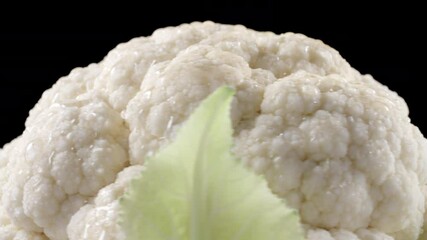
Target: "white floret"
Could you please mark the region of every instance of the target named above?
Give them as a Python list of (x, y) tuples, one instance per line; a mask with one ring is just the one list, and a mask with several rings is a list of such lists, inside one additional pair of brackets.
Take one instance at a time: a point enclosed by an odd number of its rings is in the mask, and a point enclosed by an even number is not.
[(106, 240), (122, 240), (126, 237), (120, 229), (119, 222), (119, 203), (120, 198), (128, 187), (131, 180), (141, 174), (142, 166), (136, 165), (127, 168), (120, 172), (115, 182), (100, 190), (96, 198), (81, 208), (72, 218), (67, 229), (69, 240), (101, 239)]
[[(46, 240), (48, 239), (44, 234), (36, 232), (26, 230), (18, 227), (14, 224), (6, 213), (4, 207), (0, 205), (0, 239), (3, 240)], [(9, 153), (9, 151), (11, 144), (7, 144), (3, 149), (0, 149), (0, 186), (2, 186), (5, 182), (6, 168), (8, 161), (6, 157)], [(0, 200), (2, 195), (2, 188), (0, 187)], [(18, 140), (13, 140), (16, 141)]]
[(300, 212), (302, 221), (306, 227), (308, 240), (416, 240), (426, 217), (427, 141), (416, 127), (409, 122), (407, 104), (396, 94), (367, 75), (362, 75), (351, 67), (336, 51), (319, 41), (297, 34), (289, 33), (278, 35), (268, 32), (257, 32), (241, 27), (204, 22), (159, 29), (149, 37), (136, 38), (113, 49), (101, 63), (73, 70), (69, 76), (60, 79), (50, 90), (46, 91), (27, 119), (25, 132), (0, 153), (0, 207), (6, 211), (1, 219), (8, 219), (0, 228), (0, 233), (25, 232), (29, 234), (43, 233), (52, 240), (122, 239), (124, 235), (117, 222), (119, 211), (119, 199), (127, 187), (129, 180), (139, 172), (146, 158), (171, 141), (177, 130), (202, 100), (220, 86), (228, 85), (236, 89), (232, 107), (234, 134), (234, 152), (248, 167), (265, 176), (272, 190)]
[(48, 239), (44, 234), (36, 232), (24, 230), (25, 229), (20, 228), (13, 224), (5, 212), (3, 208), (0, 208), (0, 239), (5, 240), (48, 240)]
[(2, 205), (6, 210), (9, 216), (17, 226), (31, 231), (44, 232), (50, 239), (66, 239), (65, 229), (71, 217), (86, 201), (95, 196), (100, 189), (115, 180), (116, 174), (127, 165), (127, 130), (119, 114), (115, 111), (100, 97), (93, 93), (84, 93), (75, 99), (48, 105), (35, 116), (31, 120), (22, 136), (11, 145), (8, 154), (8, 163), (5, 183), (3, 187)]

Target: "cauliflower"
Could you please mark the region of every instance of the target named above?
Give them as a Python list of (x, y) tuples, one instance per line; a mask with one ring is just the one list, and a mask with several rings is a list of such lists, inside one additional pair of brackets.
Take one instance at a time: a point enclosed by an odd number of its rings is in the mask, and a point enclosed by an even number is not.
[(309, 240), (417, 240), (425, 219), (427, 172), (427, 142), (417, 127), (410, 123), (407, 106), (403, 99), (368, 75), (362, 75), (354, 69), (333, 49), (319, 41), (294, 33), (276, 35), (270, 32), (258, 32), (239, 26), (196, 22), (157, 30), (149, 37), (136, 38), (115, 48), (99, 63), (75, 69), (46, 92), (31, 111), (23, 134), (0, 150), (0, 239), (60, 240), (125, 239), (118, 224), (118, 203), (130, 180), (140, 171), (145, 159), (170, 142), (177, 130), (199, 103), (219, 86), (228, 85), (237, 90), (232, 106), (232, 117), (234, 129), (234, 153), (252, 170), (265, 176), (272, 191), (299, 211)]

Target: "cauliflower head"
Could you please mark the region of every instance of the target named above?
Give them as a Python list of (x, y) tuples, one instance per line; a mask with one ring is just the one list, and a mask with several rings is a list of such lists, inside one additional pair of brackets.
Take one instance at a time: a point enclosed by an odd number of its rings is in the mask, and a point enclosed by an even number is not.
[(136, 38), (113, 49), (100, 63), (73, 70), (45, 92), (28, 117), (25, 132), (0, 150), (0, 239), (58, 240), (125, 239), (117, 222), (119, 200), (128, 186), (131, 179), (141, 171), (144, 159), (172, 140), (176, 131), (200, 102), (218, 87), (226, 84), (237, 90), (232, 106), (232, 117), (234, 130), (234, 154), (252, 170), (265, 176), (273, 192), (299, 211), (309, 240), (417, 240), (426, 217), (427, 141), (416, 126), (410, 123), (407, 106), (403, 99), (368, 75), (363, 75), (354, 69), (333, 49), (319, 41), (300, 34), (288, 33), (279, 35), (269, 32), (257, 32), (241, 26), (224, 25), (211, 22), (197, 22), (156, 30), (151, 37)]

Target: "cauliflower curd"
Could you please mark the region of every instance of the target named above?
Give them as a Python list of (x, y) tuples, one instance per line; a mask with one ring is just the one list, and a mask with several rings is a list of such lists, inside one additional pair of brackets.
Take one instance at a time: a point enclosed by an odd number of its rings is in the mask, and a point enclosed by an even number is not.
[(136, 38), (115, 48), (99, 63), (75, 69), (45, 92), (28, 117), (25, 132), (0, 150), (0, 239), (5, 240), (122, 240), (124, 236), (117, 222), (119, 200), (132, 178), (140, 173), (145, 159), (172, 140), (176, 131), (203, 99), (223, 84), (233, 87), (236, 92), (232, 105), (235, 155), (252, 170), (265, 176), (273, 192), (299, 211), (308, 240), (416, 240), (419, 236), (425, 219), (427, 172), (427, 142), (417, 127), (410, 123), (407, 106), (403, 99), (368, 75), (362, 75), (354, 69), (333, 49), (319, 41), (294, 33), (276, 35), (270, 32), (258, 32), (239, 26), (196, 22), (157, 30), (149, 37)]

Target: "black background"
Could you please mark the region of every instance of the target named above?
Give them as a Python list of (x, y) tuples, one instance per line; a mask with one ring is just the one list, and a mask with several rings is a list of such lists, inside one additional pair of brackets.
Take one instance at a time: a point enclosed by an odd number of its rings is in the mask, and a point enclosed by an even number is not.
[[(11, 16), (0, 18), (0, 146), (22, 133), (28, 112), (40, 97), (43, 91), (51, 86), (60, 77), (68, 74), (72, 68), (85, 66), (93, 62), (99, 62), (107, 53), (119, 43), (127, 41), (134, 37), (150, 35), (155, 29), (195, 21), (211, 20), (222, 23), (241, 24), (256, 30), (280, 33), (291, 31), (301, 33), (321, 40), (339, 51), (348, 62), (362, 73), (370, 73), (376, 79), (395, 91), (406, 100), (409, 106), (411, 121), (427, 134), (427, 120), (424, 113), (425, 95), (424, 89), (426, 54), (426, 40), (422, 37), (426, 32), (425, 20), (421, 12), (422, 8), (408, 3), (402, 7), (401, 3), (376, 9), (369, 5), (356, 5), (349, 3), (345, 6), (332, 5), (321, 8), (310, 6), (285, 6), (278, 3), (266, 1), (256, 4), (210, 1), (193, 5), (189, 4), (184, 11), (161, 1), (158, 6), (113, 5), (109, 10), (94, 9), (85, 11), (81, 5), (74, 9), (68, 5), (44, 12), (34, 11), (24, 12), (11, 9)], [(3, 13), (8, 13), (9, 8), (3, 8)]]

